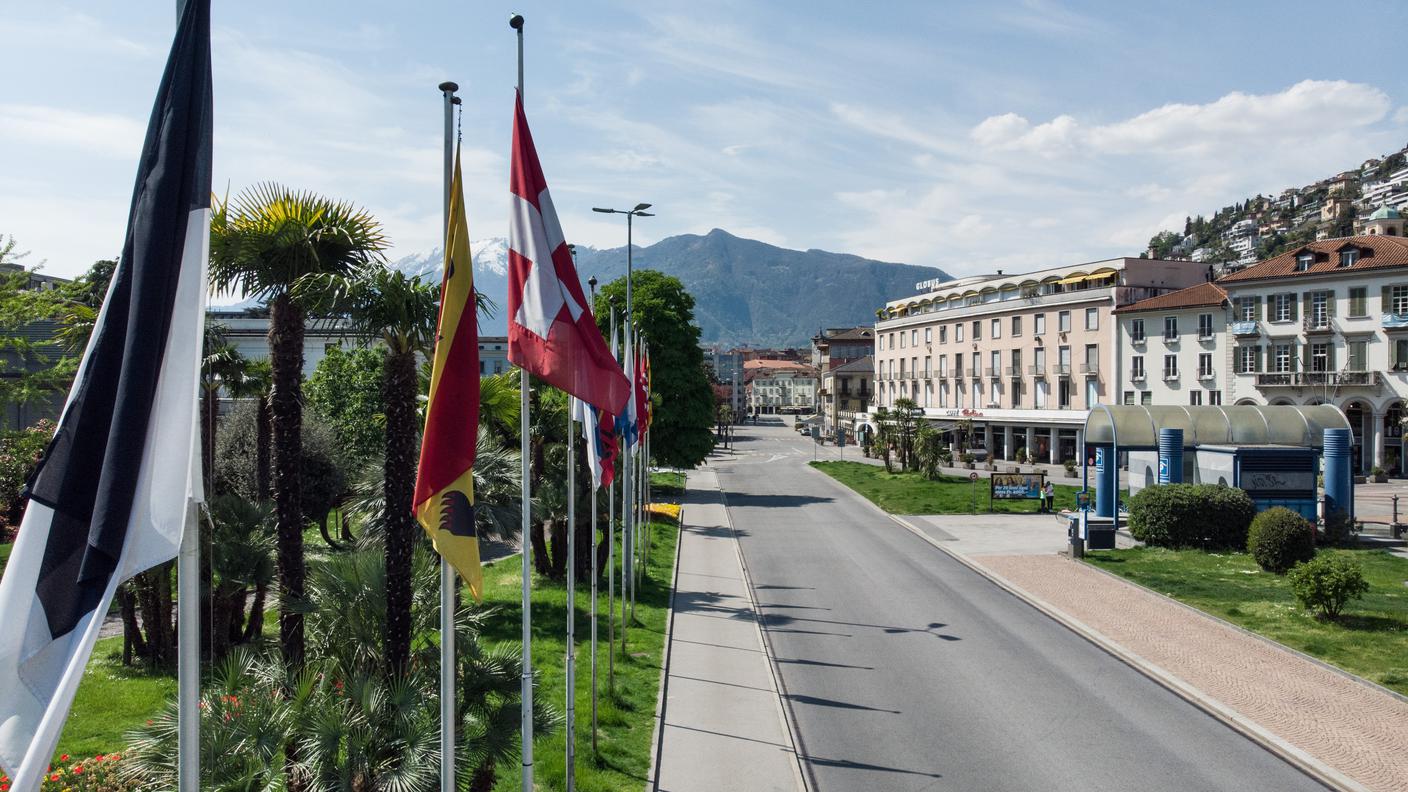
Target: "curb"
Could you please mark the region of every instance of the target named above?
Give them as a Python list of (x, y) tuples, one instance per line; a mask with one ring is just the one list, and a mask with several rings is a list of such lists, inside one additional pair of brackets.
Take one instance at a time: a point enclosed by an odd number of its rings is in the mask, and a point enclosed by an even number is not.
[[(658, 789), (660, 770), (660, 756), (663, 745), (663, 729), (667, 699), (668, 673), (671, 663), (673, 644), (673, 630), (676, 612), (674, 606), (685, 526), (685, 505), (682, 501), (680, 517), (677, 526), (676, 553), (672, 575), (671, 588), (668, 608), (669, 612), (663, 652), (661, 673), (658, 688), (656, 712), (654, 718), (649, 767), (646, 778), (646, 792)], [(688, 493), (688, 480), (686, 476), (685, 492)]]
[(1004, 578), (962, 555), (945, 548), (937, 541), (899, 516), (885, 513), (891, 520), (957, 561), (1065, 627), (1261, 747), (1327, 788), (1344, 792), (1370, 792), (1368, 788), (1175, 676), (1034, 595), (1009, 582)]

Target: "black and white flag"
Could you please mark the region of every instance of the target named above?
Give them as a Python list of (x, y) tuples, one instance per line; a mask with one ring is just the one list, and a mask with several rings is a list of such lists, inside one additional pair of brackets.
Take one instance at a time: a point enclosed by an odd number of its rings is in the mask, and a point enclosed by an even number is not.
[(38, 790), (118, 583), (176, 556), (190, 504), (202, 500), (198, 447), (197, 390), (201, 359), (210, 216), (212, 112), (208, 0), (186, 0), (149, 124), (136, 180), (122, 255), (53, 439), (30, 486), (30, 500), (0, 586), (0, 762), (12, 777), (12, 792)]

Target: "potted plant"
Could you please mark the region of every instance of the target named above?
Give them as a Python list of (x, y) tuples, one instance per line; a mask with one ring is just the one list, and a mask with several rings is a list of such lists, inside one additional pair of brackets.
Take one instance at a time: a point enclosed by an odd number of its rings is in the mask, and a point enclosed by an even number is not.
[(1387, 473), (1381, 466), (1374, 466), (1370, 472), (1372, 479), (1375, 483), (1387, 483), (1388, 479)]

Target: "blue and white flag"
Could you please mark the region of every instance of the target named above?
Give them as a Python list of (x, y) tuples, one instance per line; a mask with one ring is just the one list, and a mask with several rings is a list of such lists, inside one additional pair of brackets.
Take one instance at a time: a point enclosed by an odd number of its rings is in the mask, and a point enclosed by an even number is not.
[(30, 500), (0, 586), (0, 764), (11, 774), (11, 792), (35, 792), (40, 786), (116, 587), (136, 574), (176, 557), (189, 505), (202, 499), (197, 408), (209, 242), (212, 135), (209, 0), (186, 0), (152, 113), (139, 166), (121, 257), (52, 441), (29, 488)]

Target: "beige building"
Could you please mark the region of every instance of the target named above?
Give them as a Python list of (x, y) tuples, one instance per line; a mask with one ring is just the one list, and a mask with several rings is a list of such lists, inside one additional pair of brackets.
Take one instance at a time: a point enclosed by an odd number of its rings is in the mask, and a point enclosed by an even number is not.
[(1120, 365), (1112, 309), (1206, 280), (1207, 266), (1198, 262), (1119, 258), (1016, 275), (981, 276), (940, 283), (916, 296), (892, 301), (880, 310), (875, 330), (876, 406), (893, 407), (898, 399), (912, 399), (930, 420), (941, 425), (964, 419), (972, 421), (978, 444), (994, 458), (1009, 459), (1021, 448), (1040, 461), (1056, 463), (1078, 457), (1085, 413), (1093, 404), (1117, 402), (1114, 373)]

